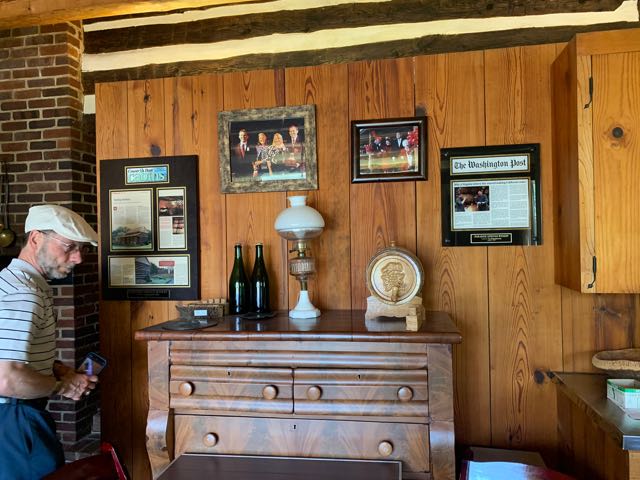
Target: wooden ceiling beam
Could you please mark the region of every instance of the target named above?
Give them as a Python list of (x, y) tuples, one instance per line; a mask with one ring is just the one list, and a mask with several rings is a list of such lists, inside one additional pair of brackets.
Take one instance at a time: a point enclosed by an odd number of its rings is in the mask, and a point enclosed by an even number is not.
[(85, 32), (85, 53), (104, 53), (177, 44), (194, 44), (238, 40), (274, 34), (307, 33), (317, 31), (374, 25), (386, 25), (458, 19), (508, 17), (546, 14), (614, 11), (621, 5), (623, 0), (531, 0), (525, 2), (512, 0), (476, 1), (459, 0), (446, 2), (439, 0), (396, 0), (389, 2), (348, 3), (324, 7), (292, 10), (287, 12), (285, 22), (281, 14), (256, 13), (173, 24), (161, 23), (124, 28)]
[[(9, 28), (25, 26), (42, 25), (77, 20), (170, 11), (244, 3), (263, 3), (270, 0), (0, 0), (0, 28)], [(507, 16), (567, 12), (602, 11), (616, 9), (623, 0), (555, 0), (551, 3), (547, 0), (536, 0), (524, 2), (520, 0), (494, 0), (474, 1), (468, 0), (446, 1), (436, 0), (418, 2), (425, 11), (443, 12), (449, 19), (458, 12), (460, 18), (503, 15)], [(384, 17), (379, 8), (390, 8), (395, 11), (403, 11), (406, 1), (395, 1), (391, 2), (355, 4), (357, 9), (368, 9), (371, 19), (380, 20)]]
[(271, 54), (262, 53), (231, 57), (218, 60), (208, 60), (147, 65), (139, 67), (117, 69), (93, 72), (83, 72), (83, 90), (86, 96), (95, 93), (95, 83), (208, 74), (216, 74), (240, 71), (270, 69), (353, 62), (364, 60), (405, 57), (410, 56), (523, 46), (567, 42), (578, 33), (592, 32), (607, 29), (623, 29), (634, 28), (628, 22), (608, 24), (607, 26), (593, 25), (564, 27), (534, 28), (454, 35), (427, 35), (421, 38), (336, 48)]
[(250, 2), (256, 3), (256, 0), (0, 0), (0, 29), (28, 26), (52, 24), (76, 20), (153, 12), (164, 12), (182, 9), (235, 4)]

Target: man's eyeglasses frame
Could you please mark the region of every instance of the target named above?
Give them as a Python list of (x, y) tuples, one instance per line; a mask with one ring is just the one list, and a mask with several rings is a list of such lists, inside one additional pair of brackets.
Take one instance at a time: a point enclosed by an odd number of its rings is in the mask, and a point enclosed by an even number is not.
[(49, 238), (56, 240), (59, 244), (63, 245), (63, 250), (65, 254), (69, 255), (78, 252), (83, 256), (90, 252), (90, 245), (74, 243), (69, 243), (51, 234), (55, 232), (41, 231), (40, 232)]

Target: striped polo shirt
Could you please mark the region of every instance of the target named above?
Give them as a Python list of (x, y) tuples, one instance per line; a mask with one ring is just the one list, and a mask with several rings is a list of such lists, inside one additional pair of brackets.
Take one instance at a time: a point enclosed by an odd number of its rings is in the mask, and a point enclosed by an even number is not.
[(52, 290), (42, 275), (29, 263), (16, 258), (4, 269), (0, 272), (0, 361), (16, 361), (28, 363), (36, 371), (45, 375), (51, 375), (56, 352), (56, 320), (54, 312)]

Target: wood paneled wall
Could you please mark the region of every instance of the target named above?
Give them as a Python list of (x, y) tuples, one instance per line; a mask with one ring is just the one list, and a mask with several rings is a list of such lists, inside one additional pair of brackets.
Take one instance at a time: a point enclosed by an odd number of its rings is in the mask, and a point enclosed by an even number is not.
[[(583, 295), (555, 286), (553, 278), (550, 66), (559, 51), (560, 45), (537, 46), (308, 67), (101, 84), (96, 87), (97, 156), (102, 159), (197, 153), (199, 157), (201, 280), (203, 298), (226, 296), (234, 242), (244, 242), (246, 267), (253, 265), (253, 244), (262, 240), (271, 281), (273, 307), (285, 309), (296, 302), (297, 284), (287, 273), (287, 246), (272, 229), (275, 216), (286, 207), (286, 192), (220, 195), (217, 148), (217, 112), (223, 110), (306, 104), (316, 104), (319, 191), (309, 192), (309, 202), (323, 214), (327, 226), (323, 235), (311, 243), (318, 264), (318, 274), (309, 287), (313, 301), (322, 309), (358, 309), (366, 307), (365, 267), (372, 254), (392, 241), (419, 254), (426, 271), (424, 295), (426, 308), (450, 312), (463, 333), (463, 343), (455, 348), (456, 396), (456, 431), (458, 443), (542, 451), (552, 462), (556, 444), (556, 415), (554, 387), (546, 373), (554, 370), (589, 371), (594, 351), (638, 345), (639, 296), (627, 295)], [(439, 148), (449, 147), (539, 142), (541, 146), (543, 245), (534, 247), (482, 247), (446, 248), (441, 246)], [(135, 480), (150, 478), (145, 449), (147, 390), (146, 344), (132, 340), (135, 330), (173, 318), (175, 310), (172, 302), (101, 302), (101, 349), (111, 362), (102, 379), (102, 437), (116, 445)], [(350, 120), (413, 116), (416, 112), (428, 115), (428, 182), (350, 184)]]

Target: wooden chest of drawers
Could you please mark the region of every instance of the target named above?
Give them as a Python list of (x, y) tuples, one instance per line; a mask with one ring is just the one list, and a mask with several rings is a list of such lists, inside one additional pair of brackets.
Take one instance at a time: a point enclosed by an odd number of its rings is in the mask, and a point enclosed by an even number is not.
[(154, 477), (175, 457), (185, 452), (385, 460), (401, 460), (403, 465), (403, 478), (453, 479), (455, 474), (451, 358), (451, 344), (460, 342), (460, 335), (446, 313), (432, 312), (419, 332), (366, 331), (373, 324), (360, 312), (327, 312), (318, 321), (322, 329), (297, 331), (283, 314), (261, 325), (240, 322), (229, 316), (219, 326), (197, 331), (182, 332), (164, 331), (160, 325), (136, 333), (136, 338), (149, 341), (149, 414), (147, 428), (147, 447)]

